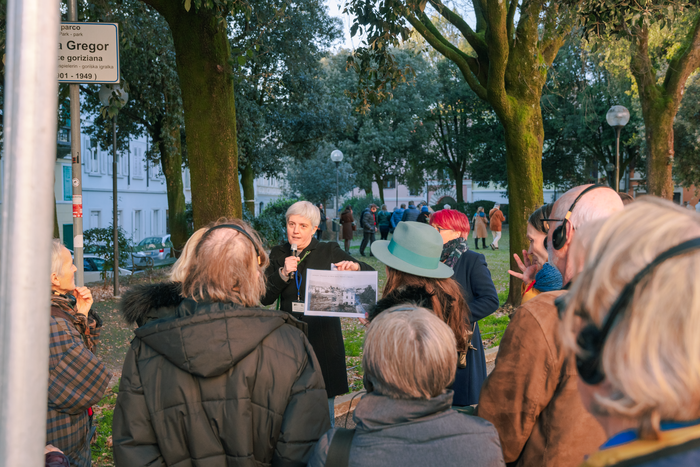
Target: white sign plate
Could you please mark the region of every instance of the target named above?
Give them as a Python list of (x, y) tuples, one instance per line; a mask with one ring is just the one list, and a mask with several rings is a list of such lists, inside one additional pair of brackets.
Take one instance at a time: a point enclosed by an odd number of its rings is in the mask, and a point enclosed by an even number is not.
[(58, 81), (66, 83), (119, 83), (120, 79), (119, 54), (119, 43), (118, 24), (111, 23), (62, 22), (59, 39), (58, 62)]

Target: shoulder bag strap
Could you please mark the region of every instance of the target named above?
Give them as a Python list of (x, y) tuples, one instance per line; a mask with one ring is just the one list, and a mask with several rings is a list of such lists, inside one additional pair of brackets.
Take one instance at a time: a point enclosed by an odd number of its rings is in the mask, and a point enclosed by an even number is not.
[(327, 467), (348, 467), (350, 450), (353, 438), (355, 434), (355, 429), (338, 428), (336, 431), (331, 441), (325, 465)]

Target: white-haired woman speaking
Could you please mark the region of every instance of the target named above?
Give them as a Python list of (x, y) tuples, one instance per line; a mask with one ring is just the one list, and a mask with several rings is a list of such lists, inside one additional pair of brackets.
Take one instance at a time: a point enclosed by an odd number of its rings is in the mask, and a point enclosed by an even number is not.
[(505, 466), (498, 434), (492, 424), (478, 417), (463, 414), (452, 409), (453, 390), (447, 388), (454, 379), (457, 365), (457, 348), (454, 333), (450, 327), (428, 310), (411, 305), (399, 305), (383, 312), (372, 321), (365, 339), (363, 363), (367, 393), (359, 402), (354, 413), (355, 431), (332, 429), (320, 439), (308, 465), (314, 467), (345, 465), (350, 467), (457, 466)]
[(658, 198), (643, 197), (603, 223), (587, 254), (584, 270), (575, 281), (571, 290), (558, 304), (562, 312), (565, 342), (576, 351), (577, 366), (580, 377), (579, 388), (584, 405), (599, 421), (609, 438), (599, 451), (589, 457), (583, 466), (700, 466), (700, 301), (700, 289), (697, 284), (700, 267), (700, 215)]
[(334, 397), (348, 392), (345, 356), (340, 320), (336, 317), (319, 317), (303, 315), (307, 269), (330, 270), (333, 263), (339, 270), (356, 271), (373, 269), (364, 263), (357, 262), (354, 258), (342, 250), (336, 242), (319, 242), (314, 236), (321, 218), (319, 209), (308, 201), (299, 201), (291, 206), (286, 213), (286, 225), (288, 241), (284, 244), (273, 247), (270, 253), (270, 266), (266, 269), (267, 289), (261, 303), (269, 305), (279, 300), (279, 309), (293, 313), (294, 317), (308, 324), (308, 337), (320, 364), (329, 400), (330, 415), (333, 419), (333, 401)]

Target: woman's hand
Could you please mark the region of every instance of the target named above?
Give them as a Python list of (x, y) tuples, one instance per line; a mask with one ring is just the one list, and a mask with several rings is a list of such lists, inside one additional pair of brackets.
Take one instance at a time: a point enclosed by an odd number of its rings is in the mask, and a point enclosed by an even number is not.
[(529, 256), (526, 250), (522, 250), (523, 256), (523, 261), (517, 254), (513, 254), (515, 259), (521, 272), (521, 273), (516, 272), (508, 269), (508, 273), (515, 277), (520, 279), (526, 284), (530, 284), (534, 280), (537, 273), (541, 268), (541, 266), (531, 261)]
[(361, 266), (357, 263), (353, 261), (342, 261), (338, 263), (335, 263), (337, 270), (342, 271), (359, 271)]
[(290, 256), (286, 258), (285, 257), (285, 261), (282, 273), (288, 276), (293, 272), (297, 271), (298, 265), (301, 259), (297, 256)]
[(76, 299), (76, 308), (79, 313), (87, 317), (93, 303), (93, 298), (91, 293), (88, 288), (83, 286), (84, 287), (77, 287), (73, 293)]

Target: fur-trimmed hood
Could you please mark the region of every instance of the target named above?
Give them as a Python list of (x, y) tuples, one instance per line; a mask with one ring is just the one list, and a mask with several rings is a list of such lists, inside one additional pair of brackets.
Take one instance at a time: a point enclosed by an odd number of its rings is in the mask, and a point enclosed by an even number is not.
[(162, 282), (162, 283), (138, 285), (125, 293), (123, 298), (120, 303), (121, 312), (123, 317), (127, 323), (132, 324), (136, 323), (139, 327), (151, 320), (174, 316), (174, 311), (181, 303), (184, 299), (181, 294), (181, 284), (176, 282)]
[(382, 312), (394, 306), (405, 304), (411, 304), (426, 308), (432, 311), (432, 300), (433, 294), (429, 293), (424, 287), (404, 286), (393, 291), (389, 296), (378, 301), (370, 312), (369, 317), (370, 321), (372, 320)]

